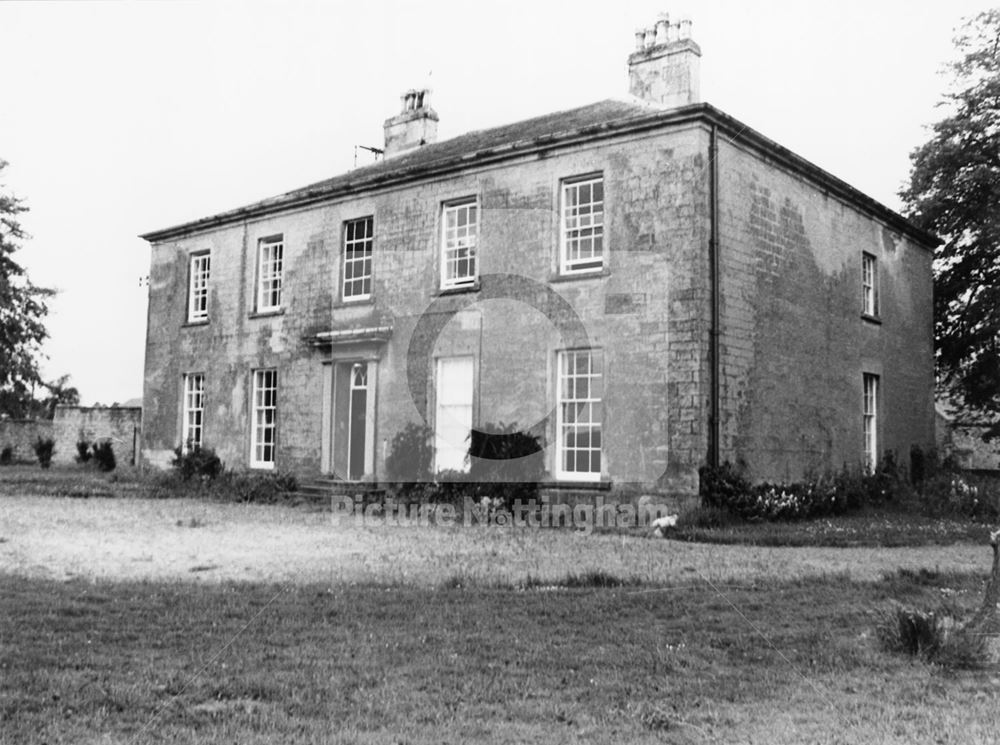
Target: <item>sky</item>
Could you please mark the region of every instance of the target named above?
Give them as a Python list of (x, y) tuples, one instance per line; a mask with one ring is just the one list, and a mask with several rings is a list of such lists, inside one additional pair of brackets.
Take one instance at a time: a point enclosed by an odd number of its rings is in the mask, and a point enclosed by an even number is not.
[[(238, 2), (15, 2), (0, 2), (0, 70), (4, 70), (0, 108), (0, 158), (11, 163), (0, 175), (0, 187), (26, 201), (22, 225), (31, 235), (16, 256), (35, 284), (59, 290), (50, 304), (43, 376), (51, 380), (68, 373), (84, 404), (122, 402), (142, 396), (149, 248), (138, 234), (227, 210), (352, 169), (357, 145), (382, 146), (382, 121), (398, 112), (400, 92), (428, 85), (439, 120), (439, 139), (627, 94), (626, 62), (637, 27), (651, 26), (661, 11), (693, 20), (693, 37), (702, 49), (701, 98), (891, 207), (900, 209), (897, 193), (908, 178), (910, 151), (928, 138), (927, 126), (943, 115), (936, 105), (950, 85), (944, 65), (953, 58), (952, 38), (963, 19), (989, 7), (990, 2), (869, 0), (828, 3), (740, 0), (591, 2), (493, 1)], [(371, 162), (362, 150), (357, 164)]]

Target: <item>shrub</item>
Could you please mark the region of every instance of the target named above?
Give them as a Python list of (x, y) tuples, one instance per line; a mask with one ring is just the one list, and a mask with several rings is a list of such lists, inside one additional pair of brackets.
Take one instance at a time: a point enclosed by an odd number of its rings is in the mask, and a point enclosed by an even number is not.
[(116, 466), (116, 459), (113, 450), (112, 444), (110, 440), (106, 440), (93, 444), (93, 458), (100, 471), (108, 472), (114, 470)]
[(901, 476), (891, 453), (888, 453), (873, 473), (847, 469), (846, 465), (838, 475), (827, 474), (792, 483), (767, 483), (751, 484), (746, 477), (744, 468), (727, 462), (717, 468), (703, 467), (699, 470), (700, 482), (699, 489), (702, 505), (706, 507), (725, 510), (744, 520), (788, 521), (844, 514), (870, 504), (877, 504), (896, 499), (905, 491)]
[(205, 448), (195, 445), (184, 451), (180, 445), (174, 449), (175, 457), (171, 462), (172, 467), (176, 470), (182, 480), (187, 481), (193, 477), (197, 477), (203, 480), (211, 480), (217, 478), (223, 471), (223, 464), (212, 448)]
[(924, 513), (934, 517), (949, 516), (960, 516), (987, 521), (994, 521), (1000, 517), (1000, 482), (988, 478), (941, 470), (932, 477), (924, 481), (919, 490), (917, 498)]
[(431, 481), (431, 472), (433, 457), (433, 431), (428, 427), (411, 422), (393, 437), (385, 463), (386, 471), (389, 480), (405, 485), (427, 482)]
[(34, 450), (40, 466), (43, 468), (49, 468), (51, 464), (51, 460), (55, 449), (55, 443), (53, 439), (49, 438), (38, 438), (34, 445)]
[(442, 470), (436, 475), (433, 487), (426, 496), (426, 501), (462, 505), (465, 496), (471, 496), (470, 475), (464, 472), (452, 470)]
[(940, 466), (938, 459), (936, 450), (932, 448), (926, 451), (917, 445), (912, 445), (910, 452), (910, 479), (912, 484), (917, 487), (921, 486), (925, 480), (934, 476), (937, 472)]
[(76, 443), (77, 454), (75, 457), (76, 462), (84, 464), (90, 460), (92, 456), (90, 444), (82, 440)]
[(717, 467), (703, 466), (699, 469), (699, 495), (704, 506), (730, 510), (732, 506), (745, 497), (749, 493), (751, 486), (745, 475), (745, 469), (743, 465), (734, 465), (728, 461)]
[(284, 501), (297, 490), (298, 484), (294, 476), (277, 472), (263, 473), (250, 473), (225, 471), (218, 477), (206, 482), (208, 491), (215, 497), (225, 501), (272, 504)]
[(876, 635), (883, 649), (889, 652), (909, 655), (953, 669), (977, 669), (987, 665), (989, 658), (988, 645), (985, 636), (957, 628), (957, 621), (949, 613), (924, 611), (905, 607), (897, 607), (884, 613), (876, 625)]
[(953, 669), (978, 669), (987, 667), (990, 661), (990, 656), (987, 638), (983, 635), (959, 630), (947, 635), (936, 656), (934, 661), (945, 667)]
[(946, 627), (943, 618), (937, 614), (904, 607), (897, 607), (885, 613), (876, 626), (876, 634), (882, 646), (886, 651), (922, 657), (927, 660), (932, 659), (942, 647), (946, 633)]
[(864, 495), (864, 504), (881, 504), (896, 500), (902, 492), (905, 481), (904, 474), (897, 465), (894, 452), (886, 451), (872, 474), (866, 474), (863, 479)]
[(540, 437), (520, 430), (517, 425), (500, 422), (498, 425), (488, 424), (481, 429), (472, 431), (468, 453), (470, 464), (469, 481), (472, 485), (472, 492), (477, 498), (495, 500), (509, 510), (516, 500), (526, 501), (538, 498), (538, 487), (544, 468), (544, 447)]
[(14, 451), (13, 446), (8, 444), (4, 446), (0, 452), (0, 465), (10, 465), (13, 461), (13, 453)]
[(678, 516), (677, 529), (693, 528), (708, 529), (716, 529), (739, 523), (739, 519), (734, 514), (727, 510), (719, 507), (697, 506), (683, 512)]
[(222, 470), (214, 477), (196, 478), (184, 477), (179, 467), (169, 472), (161, 472), (153, 476), (154, 486), (151, 494), (157, 498), (188, 497), (204, 497), (221, 501), (251, 503), (276, 503), (287, 500), (298, 488), (297, 480), (291, 475), (278, 472), (258, 473), (235, 472)]

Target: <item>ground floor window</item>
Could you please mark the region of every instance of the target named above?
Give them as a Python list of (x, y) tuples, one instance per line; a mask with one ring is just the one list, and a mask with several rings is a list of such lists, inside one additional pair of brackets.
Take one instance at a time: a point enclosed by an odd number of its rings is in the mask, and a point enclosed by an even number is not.
[(864, 460), (866, 468), (870, 471), (874, 471), (878, 464), (878, 411), (879, 379), (877, 375), (865, 373), (863, 377), (863, 423), (864, 445)]
[(183, 410), (182, 415), (182, 447), (185, 452), (203, 446), (203, 437), (202, 439), (204, 411), (204, 373), (192, 373), (184, 376)]
[(474, 358), (469, 356), (438, 359), (436, 374), (435, 445), (435, 471), (447, 470), (465, 472), (470, 468), (466, 457), (473, 420), (474, 384)]
[(251, 466), (261, 468), (273, 468), (275, 463), (277, 396), (277, 372), (274, 368), (255, 370), (253, 374), (252, 401), (252, 425)]
[(557, 478), (590, 481), (599, 480), (602, 466), (602, 445), (603, 395), (602, 356), (600, 350), (586, 349), (559, 352), (557, 362), (558, 377), (557, 384)]

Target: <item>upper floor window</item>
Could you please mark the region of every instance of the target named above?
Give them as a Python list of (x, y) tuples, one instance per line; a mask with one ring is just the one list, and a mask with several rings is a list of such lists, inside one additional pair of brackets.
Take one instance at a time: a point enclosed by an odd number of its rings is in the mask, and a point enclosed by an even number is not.
[(256, 311), (261, 312), (271, 311), (280, 309), (282, 301), (283, 260), (283, 235), (278, 235), (260, 239), (258, 243), (258, 253), (256, 307)]
[(862, 253), (862, 279), (863, 301), (863, 314), (870, 316), (878, 316), (879, 312), (878, 281), (878, 270), (876, 257), (867, 253)]
[(344, 246), (343, 300), (348, 301), (364, 300), (371, 297), (372, 275), (373, 223), (372, 216), (345, 222)]
[(557, 355), (557, 461), (556, 478), (590, 481), (599, 480), (602, 466), (603, 377), (602, 372), (602, 356), (599, 349), (564, 350)]
[(200, 322), (208, 320), (208, 283), (210, 271), (210, 254), (206, 252), (191, 255), (189, 267), (188, 322)]
[(604, 199), (603, 176), (595, 175), (563, 182), (561, 205), (560, 273), (578, 273), (602, 270), (604, 261)]
[(203, 441), (202, 435), (205, 404), (204, 397), (204, 373), (191, 373), (184, 376), (183, 408), (182, 415), (182, 447), (184, 452), (202, 447)]
[(444, 205), (442, 218), (441, 285), (442, 289), (472, 286), (477, 278), (478, 202), (474, 199)]

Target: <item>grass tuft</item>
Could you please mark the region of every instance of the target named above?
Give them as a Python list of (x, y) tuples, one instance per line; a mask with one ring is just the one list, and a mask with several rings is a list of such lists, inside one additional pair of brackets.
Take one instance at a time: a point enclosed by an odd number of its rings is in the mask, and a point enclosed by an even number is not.
[(520, 586), (524, 589), (569, 589), (635, 587), (643, 584), (644, 580), (638, 576), (624, 577), (619, 577), (601, 570), (592, 570), (581, 574), (571, 573), (560, 579), (548, 580), (534, 576), (529, 574), (525, 582)]
[(901, 606), (886, 611), (876, 624), (876, 635), (883, 649), (891, 653), (907, 655), (954, 670), (972, 670), (987, 667), (989, 660), (987, 639), (984, 635), (966, 631), (958, 627), (958, 621), (954, 616), (944, 611), (927, 611)]
[(944, 618), (935, 613), (904, 607), (896, 607), (886, 612), (876, 625), (876, 634), (882, 646), (886, 651), (905, 654), (932, 661), (943, 644), (946, 636), (946, 622)]

